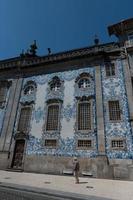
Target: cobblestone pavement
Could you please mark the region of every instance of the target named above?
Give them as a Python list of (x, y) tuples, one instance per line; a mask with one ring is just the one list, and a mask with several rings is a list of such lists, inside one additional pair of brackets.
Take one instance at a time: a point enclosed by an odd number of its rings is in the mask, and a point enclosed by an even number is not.
[[(4, 187), (0, 187), (0, 200), (77, 200), (75, 199), (80, 200), (85, 200), (81, 198), (78, 198), (74, 197), (76, 198), (71, 197), (73, 198), (61, 197), (63, 198), (59, 197), (54, 197), (54, 194), (48, 195), (39, 194), (31, 192), (24, 191), (20, 191), (15, 189), (12, 189)], [(110, 199), (109, 199), (97, 197), (88, 196), (88, 200), (112, 200)]]

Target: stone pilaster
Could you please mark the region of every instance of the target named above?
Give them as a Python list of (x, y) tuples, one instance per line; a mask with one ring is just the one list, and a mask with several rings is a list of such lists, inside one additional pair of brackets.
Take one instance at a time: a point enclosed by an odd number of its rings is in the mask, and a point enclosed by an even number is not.
[(98, 145), (98, 149), (99, 155), (105, 155), (105, 139), (104, 122), (103, 105), (102, 91), (101, 74), (100, 66), (96, 66), (95, 76), (96, 92), (96, 111), (97, 127), (97, 131)]
[(14, 79), (11, 86), (10, 91), (8, 103), (7, 107), (3, 124), (3, 127), (0, 140), (0, 151), (7, 152), (9, 151), (11, 140), (13, 132), (14, 123), (16, 115), (18, 103), (21, 90), (22, 84), (22, 78), (18, 79)]
[(131, 78), (131, 74), (128, 61), (126, 58), (124, 61), (123, 59), (123, 68), (125, 81), (125, 85), (126, 89), (128, 102), (129, 112), (130, 122), (131, 120), (132, 132), (133, 130), (133, 90)]

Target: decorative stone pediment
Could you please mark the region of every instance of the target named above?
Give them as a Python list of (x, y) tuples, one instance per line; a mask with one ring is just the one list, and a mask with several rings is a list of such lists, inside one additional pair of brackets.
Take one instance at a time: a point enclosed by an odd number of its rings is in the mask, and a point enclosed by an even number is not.
[(22, 132), (17, 132), (14, 137), (15, 140), (17, 140), (20, 139), (18, 140), (25, 139), (29, 139), (29, 135), (28, 134), (21, 131)]

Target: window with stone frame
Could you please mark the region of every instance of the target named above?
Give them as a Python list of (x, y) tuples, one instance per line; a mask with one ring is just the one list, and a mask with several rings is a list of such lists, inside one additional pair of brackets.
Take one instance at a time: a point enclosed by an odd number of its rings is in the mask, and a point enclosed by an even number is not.
[(45, 146), (48, 148), (56, 148), (57, 146), (57, 140), (55, 139), (45, 139)]
[(89, 73), (82, 73), (76, 78), (75, 83), (76, 81), (76, 87), (77, 89), (81, 89), (86, 90), (84, 89), (89, 89), (91, 85), (92, 77)]
[(81, 139), (77, 141), (77, 148), (82, 149), (88, 149), (92, 148), (92, 140), (86, 140), (88, 139), (81, 140)]
[(54, 76), (52, 80), (49, 84), (50, 86), (50, 90), (55, 92), (59, 90), (60, 90), (61, 85), (61, 81), (56, 75), (55, 78)]
[(4, 107), (6, 100), (7, 93), (8, 89), (9, 85), (8, 87), (8, 82), (4, 81), (3, 81), (1, 82), (0, 83), (0, 108)]
[(123, 139), (115, 139), (111, 140), (111, 148), (115, 150), (118, 149), (118, 150), (121, 149), (125, 149), (125, 140)]
[(23, 94), (28, 96), (34, 94), (36, 91), (36, 87), (37, 87), (35, 82), (31, 81), (28, 81), (24, 87)]
[(78, 131), (85, 131), (90, 130), (92, 129), (91, 114), (92, 116), (91, 109), (91, 102), (85, 99), (86, 100), (81, 99), (83, 100), (78, 101), (78, 106), (77, 111), (78, 109), (77, 116), (77, 127)]
[(24, 95), (30, 95), (34, 93), (34, 86), (30, 85), (26, 87), (24, 91)]
[(19, 121), (18, 126), (18, 131), (23, 132), (27, 132), (29, 130), (30, 122), (31, 118), (32, 110), (31, 106), (24, 106), (26, 107), (22, 107), (21, 109)]
[(105, 63), (105, 65), (106, 77), (116, 76), (114, 75), (116, 75), (115, 68), (115, 64), (113, 63)]
[(83, 89), (91, 87), (90, 86), (90, 82), (89, 78), (81, 78), (78, 83), (79, 88), (83, 88)]
[(60, 125), (60, 112), (62, 101), (57, 99), (52, 99), (54, 100), (49, 100), (47, 103), (47, 112), (46, 127), (46, 131), (50, 132), (51, 131), (59, 131)]
[(121, 113), (120, 104), (118, 100), (112, 100), (114, 101), (110, 101), (108, 102), (109, 110), (109, 120), (112, 121), (120, 121), (121, 119)]

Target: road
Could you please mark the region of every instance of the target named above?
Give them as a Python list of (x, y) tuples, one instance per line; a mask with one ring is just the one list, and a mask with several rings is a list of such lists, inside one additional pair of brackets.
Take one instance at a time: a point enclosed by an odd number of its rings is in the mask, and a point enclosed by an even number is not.
[[(63, 200), (62, 198), (52, 197), (52, 195), (50, 196), (48, 195), (44, 195), (31, 192), (21, 191), (13, 189), (0, 187), (0, 200)], [(68, 200), (70, 199), (65, 199)]]
[[(20, 190), (16, 189), (12, 189), (7, 187), (0, 186), (0, 200), (77, 200), (75, 199), (80, 200), (86, 200), (87, 199), (77, 197), (78, 198), (74, 197), (70, 197), (68, 198), (66, 197), (62, 197), (54, 196), (54, 194), (49, 195), (41, 194), (34, 192)], [(87, 198), (89, 200), (112, 200), (110, 199), (103, 198), (97, 197), (93, 197), (91, 196)]]

